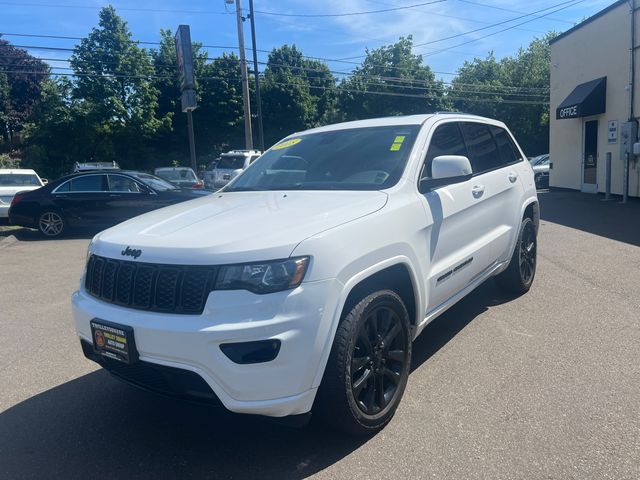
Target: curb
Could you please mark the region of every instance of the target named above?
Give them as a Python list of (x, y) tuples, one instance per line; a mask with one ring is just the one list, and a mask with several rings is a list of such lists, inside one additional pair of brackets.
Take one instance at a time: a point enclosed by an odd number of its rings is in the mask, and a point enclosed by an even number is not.
[(0, 240), (0, 249), (6, 248), (7, 247), (13, 244), (18, 242), (18, 241), (17, 237), (13, 235), (10, 235)]

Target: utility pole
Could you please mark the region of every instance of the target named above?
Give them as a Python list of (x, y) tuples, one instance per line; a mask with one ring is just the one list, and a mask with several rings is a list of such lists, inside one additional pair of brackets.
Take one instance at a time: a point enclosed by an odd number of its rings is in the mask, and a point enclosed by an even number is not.
[(248, 77), (247, 65), (245, 55), (242, 9), (241, 0), (235, 0), (237, 19), (237, 25), (239, 44), (239, 55), (240, 59), (241, 75), (243, 98), (243, 105), (245, 129), (245, 148), (249, 150), (253, 149), (253, 145), (251, 119), (251, 114)]
[(255, 17), (253, 4), (253, 0), (249, 0), (250, 14), (250, 20), (252, 39), (253, 58), (256, 95), (256, 109), (258, 125), (258, 144), (261, 152), (265, 152), (261, 103), (259, 76), (256, 42), (255, 23)]

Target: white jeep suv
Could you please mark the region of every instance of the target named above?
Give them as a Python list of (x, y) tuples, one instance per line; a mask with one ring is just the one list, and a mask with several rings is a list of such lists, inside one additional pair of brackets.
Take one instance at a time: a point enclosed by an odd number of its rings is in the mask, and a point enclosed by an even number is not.
[(358, 121), (322, 127), (291, 135), (274, 146), (218, 194), (147, 213), (98, 234), (89, 245), (86, 273), (72, 299), (75, 324), (85, 355), (125, 381), (163, 393), (222, 405), (231, 411), (279, 417), (317, 413), (336, 426), (352, 433), (374, 433), (391, 419), (401, 399), (409, 375), (412, 342), (427, 324), (493, 275), (501, 286), (520, 295), (528, 290), (534, 278), (539, 210), (531, 166), (503, 122), (460, 113), (441, 113)]

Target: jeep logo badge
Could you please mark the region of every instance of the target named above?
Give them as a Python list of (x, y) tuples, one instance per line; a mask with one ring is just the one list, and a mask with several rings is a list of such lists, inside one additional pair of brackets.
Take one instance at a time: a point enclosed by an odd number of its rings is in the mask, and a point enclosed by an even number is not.
[(140, 256), (141, 256), (142, 252), (140, 249), (132, 249), (128, 246), (120, 253), (124, 256), (130, 256), (136, 259)]

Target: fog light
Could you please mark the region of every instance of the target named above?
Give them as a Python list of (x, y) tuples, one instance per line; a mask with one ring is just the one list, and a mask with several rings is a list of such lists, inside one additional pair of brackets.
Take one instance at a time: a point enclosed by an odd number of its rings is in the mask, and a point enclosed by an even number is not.
[(220, 349), (232, 362), (239, 364), (249, 364), (269, 362), (276, 358), (280, 350), (281, 342), (279, 339), (272, 339), (270, 340), (265, 340), (248, 342), (221, 344)]

